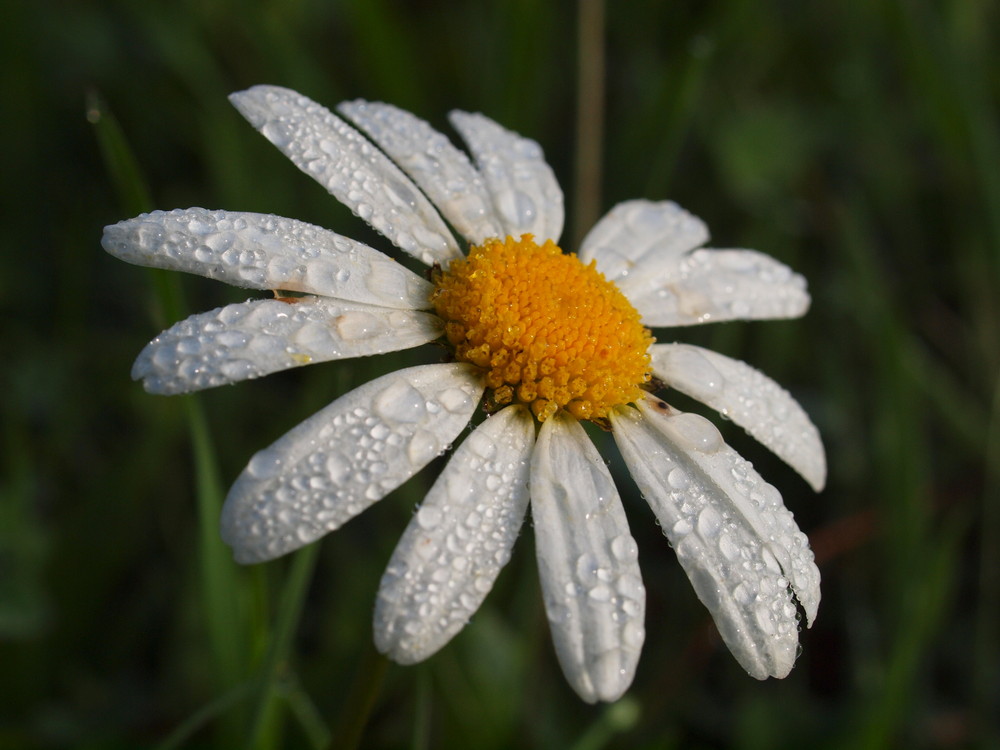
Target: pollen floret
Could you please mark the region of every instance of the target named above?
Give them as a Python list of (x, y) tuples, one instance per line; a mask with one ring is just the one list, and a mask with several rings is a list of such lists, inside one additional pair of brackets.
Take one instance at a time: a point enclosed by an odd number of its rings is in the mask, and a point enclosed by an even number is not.
[(576, 255), (566, 254), (550, 240), (539, 246), (529, 233), (520, 238), (492, 239), (471, 248), (468, 257), (452, 263), (448, 271), (437, 274), (432, 301), (436, 312), (446, 323), (446, 336), (458, 360), (472, 363), (483, 370), (493, 406), (499, 407), (512, 402), (526, 403), (539, 421), (545, 421), (561, 408), (580, 419), (603, 419), (613, 407), (634, 402), (641, 397), (641, 386), (651, 379), (649, 346), (655, 341), (626, 297), (596, 269), (594, 262), (584, 265)]

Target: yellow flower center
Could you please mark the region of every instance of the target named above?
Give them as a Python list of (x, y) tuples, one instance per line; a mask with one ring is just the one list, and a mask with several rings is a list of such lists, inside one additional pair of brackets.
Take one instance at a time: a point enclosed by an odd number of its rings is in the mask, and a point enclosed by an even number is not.
[(565, 254), (550, 240), (540, 247), (529, 233), (518, 239), (490, 240), (471, 248), (468, 257), (453, 262), (447, 271), (436, 274), (432, 301), (435, 311), (446, 322), (446, 335), (458, 360), (472, 363), (483, 370), (488, 388), (487, 404), (494, 408), (516, 401), (528, 404), (538, 420), (543, 422), (562, 408), (579, 419), (604, 419), (613, 407), (633, 402), (641, 397), (641, 385), (651, 380), (649, 348), (654, 340), (628, 299), (597, 270), (593, 262), (585, 266), (576, 255)]

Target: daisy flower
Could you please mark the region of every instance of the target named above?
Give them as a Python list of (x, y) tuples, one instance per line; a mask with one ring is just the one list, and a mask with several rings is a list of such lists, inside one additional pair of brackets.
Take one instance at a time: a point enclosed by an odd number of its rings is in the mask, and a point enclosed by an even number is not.
[(460, 442), (405, 530), (381, 581), (373, 616), (377, 649), (404, 665), (428, 658), (460, 631), (481, 604), (507, 560), (530, 505), (543, 598), (558, 659), (571, 686), (586, 702), (614, 701), (630, 686), (644, 639), (645, 594), (634, 540), (609, 469), (579, 422), (586, 419), (610, 430), (634, 479), (733, 655), (754, 678), (785, 677), (796, 659), (800, 610), (811, 625), (819, 604), (819, 573), (806, 539), (775, 489), (726, 443), (709, 419), (673, 408), (652, 393), (667, 386), (697, 399), (744, 428), (820, 490), (825, 482), (825, 456), (818, 432), (797, 402), (775, 382), (743, 363), (689, 344), (657, 344), (649, 329), (731, 320), (797, 317), (809, 307), (805, 281), (784, 265), (756, 251), (704, 249), (709, 233), (701, 221), (671, 202), (628, 201), (615, 207), (589, 232), (576, 256), (557, 247), (564, 220), (562, 193), (538, 145), (477, 114), (453, 111), (450, 118), (476, 163), (425, 122), (388, 104), (352, 101), (337, 107), (344, 119), (292, 90), (261, 85), (230, 96), (238, 111), (298, 166), (393, 244), (430, 267), (427, 280), (362, 243), (290, 218), (195, 208), (146, 214), (105, 228), (103, 248), (130, 263), (184, 271), (276, 294), (192, 316), (157, 336), (140, 354), (131, 373), (153, 394), (186, 393), (311, 363), (390, 352), (439, 341), (448, 349), (447, 362), (393, 371), (342, 396), (253, 457), (228, 494), (222, 514), (221, 533), (241, 564), (270, 560), (304, 546), (340, 526), (397, 487), (458, 441), (480, 403), (489, 415)]

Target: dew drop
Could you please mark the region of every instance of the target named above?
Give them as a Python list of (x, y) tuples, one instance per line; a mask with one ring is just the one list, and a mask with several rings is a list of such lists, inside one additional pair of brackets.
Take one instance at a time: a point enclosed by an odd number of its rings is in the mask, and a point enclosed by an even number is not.
[(637, 546), (633, 538), (628, 535), (621, 535), (612, 540), (611, 545), (611, 552), (617, 559), (623, 562), (634, 562), (638, 557), (638, 553)]
[(759, 626), (764, 633), (768, 635), (774, 635), (776, 630), (776, 626), (773, 615), (769, 609), (762, 603), (755, 608), (755, 618)]
[(440, 452), (440, 444), (436, 436), (425, 430), (419, 430), (411, 438), (407, 448), (407, 456), (410, 462), (415, 466), (423, 466), (433, 458)]
[(682, 469), (677, 467), (670, 471), (667, 477), (667, 480), (671, 487), (678, 490), (682, 490), (688, 487), (690, 483), (689, 475)]
[(705, 507), (698, 516), (697, 525), (699, 535), (706, 539), (711, 539), (718, 535), (721, 529), (722, 523), (722, 518), (713, 508)]
[(526, 192), (518, 191), (516, 195), (516, 200), (515, 204), (518, 223), (522, 226), (530, 226), (534, 221), (537, 211), (534, 201)]
[(621, 576), (617, 583), (617, 589), (620, 595), (629, 601), (642, 601), (645, 593), (645, 590), (641, 579), (637, 576), (626, 573)]
[(718, 429), (708, 420), (700, 415), (689, 413), (684, 413), (670, 419), (670, 424), (676, 436), (678, 443), (690, 450), (706, 453), (710, 453), (719, 449), (723, 444), (722, 437)]
[(341, 484), (351, 475), (352, 467), (348, 459), (340, 453), (334, 453), (327, 457), (325, 465), (326, 471), (331, 480), (337, 484)]
[(424, 505), (420, 508), (416, 515), (417, 522), (423, 529), (430, 529), (439, 525), (442, 519), (442, 515), (441, 511), (433, 507)]
[(720, 552), (725, 559), (732, 561), (736, 559), (739, 555), (739, 548), (733, 541), (730, 535), (723, 533), (719, 539), (718, 544)]
[(745, 605), (750, 603), (754, 597), (754, 591), (745, 583), (740, 583), (732, 591), (733, 598), (740, 604)]
[(433, 558), (437, 552), (437, 547), (429, 537), (427, 537), (420, 540), (417, 544), (415, 550), (419, 557), (425, 560), (429, 560)]
[(265, 450), (259, 452), (252, 457), (247, 467), (247, 471), (254, 479), (261, 480), (265, 480), (276, 476), (280, 471), (282, 467), (282, 462), (280, 457), (271, 451)]
[(623, 641), (625, 645), (634, 650), (639, 650), (644, 642), (645, 634), (644, 628), (634, 620), (631, 620), (625, 624), (622, 633)]
[(351, 341), (373, 338), (385, 334), (385, 324), (370, 313), (359, 311), (349, 311), (338, 316), (335, 320), (335, 325), (339, 334), (343, 339)]
[(445, 409), (453, 413), (459, 413), (465, 411), (468, 407), (470, 400), (468, 393), (460, 388), (449, 388), (439, 394), (437, 399)]
[(605, 602), (610, 600), (613, 595), (613, 592), (611, 588), (605, 585), (597, 585), (587, 593), (592, 600)]
[(774, 573), (781, 573), (781, 567), (771, 551), (765, 548), (762, 553), (762, 558), (768, 570)]
[(392, 422), (412, 423), (422, 421), (426, 415), (426, 408), (424, 398), (417, 389), (407, 382), (402, 380), (397, 380), (375, 397), (373, 406), (376, 413), (387, 421)]
[(588, 553), (584, 553), (577, 558), (576, 567), (576, 571), (577, 579), (586, 586), (595, 585), (598, 581), (598, 563), (594, 555)]

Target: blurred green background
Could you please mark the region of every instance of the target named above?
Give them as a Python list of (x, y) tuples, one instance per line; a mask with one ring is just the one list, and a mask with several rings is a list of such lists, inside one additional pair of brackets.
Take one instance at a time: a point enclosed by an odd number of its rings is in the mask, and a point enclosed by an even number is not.
[[(576, 178), (579, 7), (566, 0), (433, 1), (50, 0), (7, 4), (0, 32), (2, 91), (2, 479), (0, 483), (0, 748), (299, 747), (345, 746), (370, 707), (363, 747), (556, 748), (954, 748), (1000, 746), (997, 723), (1000, 621), (1000, 313), (1000, 4), (955, 1), (608, 3), (603, 25), (586, 25), (585, 38), (603, 40), (605, 96), (599, 194)], [(726, 423), (725, 436), (777, 486), (812, 541), (824, 576), (823, 606), (789, 678), (761, 683), (747, 677), (724, 649), (610, 444), (604, 443), (626, 503), (648, 590), (647, 641), (634, 686), (616, 706), (584, 706), (563, 682), (547, 633), (529, 528), (481, 612), (453, 643), (421, 666), (383, 668), (370, 647), (370, 614), (382, 568), (438, 464), (299, 557), (241, 570), (217, 540), (213, 505), (252, 454), (347, 389), (414, 359), (410, 354), (323, 365), (182, 399), (149, 396), (127, 376), (139, 348), (176, 317), (245, 298), (246, 294), (196, 277), (162, 276), (116, 261), (99, 248), (102, 227), (143, 210), (143, 197), (98, 144), (115, 146), (116, 119), (156, 208), (199, 206), (274, 213), (307, 220), (388, 249), (388, 245), (297, 170), (229, 107), (225, 94), (260, 82), (290, 86), (329, 106), (352, 97), (386, 100), (411, 110), (447, 132), (448, 109), (478, 110), (540, 142), (568, 195), (570, 238), (592, 221), (587, 199), (602, 212), (626, 197), (672, 198), (707, 221), (716, 247), (757, 247), (806, 275), (815, 301), (806, 319), (665, 332), (746, 360), (791, 389), (817, 422), (826, 442), (832, 475), (821, 495)]]

